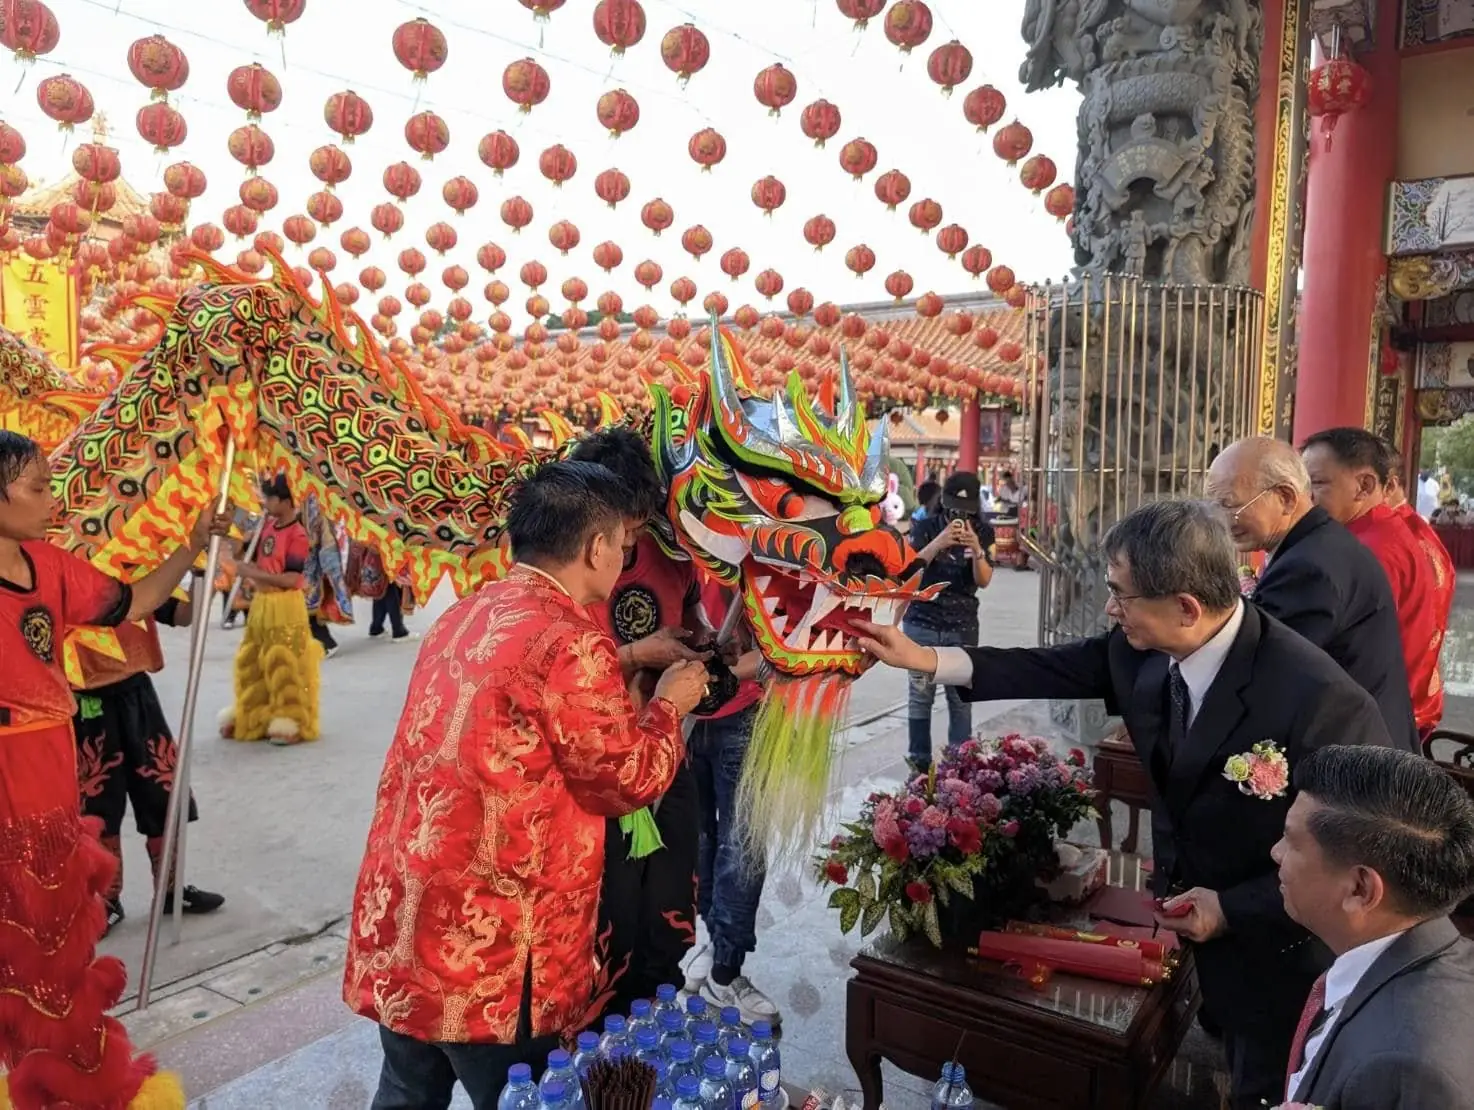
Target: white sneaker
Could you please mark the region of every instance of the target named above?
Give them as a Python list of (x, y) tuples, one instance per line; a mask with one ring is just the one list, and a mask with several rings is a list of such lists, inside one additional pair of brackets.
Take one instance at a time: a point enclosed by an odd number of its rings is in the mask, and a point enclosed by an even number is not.
[(750, 1025), (757, 1021), (765, 1021), (775, 1026), (781, 1024), (781, 1014), (775, 1004), (764, 994), (756, 988), (746, 976), (739, 975), (727, 986), (720, 986), (708, 976), (700, 990), (701, 996), (710, 1004), (719, 1008), (733, 1006), (738, 1007), (743, 1023)]
[(689, 995), (694, 995), (701, 991), (708, 979), (713, 964), (713, 954), (710, 944), (703, 943), (694, 947), (684, 966), (685, 979), (684, 990)]

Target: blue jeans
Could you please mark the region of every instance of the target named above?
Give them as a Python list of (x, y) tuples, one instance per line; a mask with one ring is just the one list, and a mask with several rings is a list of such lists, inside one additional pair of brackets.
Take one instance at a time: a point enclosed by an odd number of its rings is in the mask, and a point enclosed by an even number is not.
[(739, 971), (747, 954), (755, 950), (757, 910), (765, 879), (765, 862), (748, 858), (736, 828), (735, 807), (737, 790), (757, 711), (755, 706), (728, 717), (695, 721), (688, 744), (700, 802), (700, 837), (698, 863), (698, 910), (711, 937), (713, 964)]
[[(932, 761), (931, 719), (937, 683), (932, 675), (912, 672), (909, 679), (908, 702), (908, 717), (910, 725), (909, 758), (920, 767), (929, 767)], [(970, 630), (940, 631), (903, 621), (903, 630), (915, 643), (929, 647), (976, 646), (976, 636)], [(972, 734), (972, 708), (970, 703), (964, 702), (954, 687), (944, 687), (949, 716), (948, 745), (960, 744)]]

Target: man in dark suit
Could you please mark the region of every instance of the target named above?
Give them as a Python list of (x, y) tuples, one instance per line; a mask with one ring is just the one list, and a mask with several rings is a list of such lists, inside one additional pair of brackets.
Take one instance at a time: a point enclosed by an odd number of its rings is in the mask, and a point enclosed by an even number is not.
[(1193, 941), (1205, 1010), (1224, 1032), (1235, 1110), (1253, 1110), (1281, 1095), (1289, 1044), (1309, 986), (1329, 962), (1329, 952), (1286, 916), (1269, 850), (1280, 836), (1291, 799), (1288, 773), (1314, 749), (1334, 743), (1391, 744), (1375, 702), (1322, 651), (1239, 597), (1236, 551), (1220, 509), (1202, 502), (1166, 501), (1143, 506), (1112, 527), (1103, 540), (1112, 631), (1075, 643), (1043, 649), (921, 648), (894, 627), (860, 627), (862, 646), (883, 661), (908, 669), (932, 672), (974, 701), (1010, 698), (1101, 698), (1122, 717), (1153, 784), (1152, 824), (1157, 894), (1169, 896), (1161, 923)]
[(1268, 438), (1249, 438), (1230, 445), (1209, 467), (1206, 494), (1229, 514), (1232, 535), (1241, 552), (1265, 551), (1270, 557), (1251, 598), (1262, 609), (1321, 648), (1376, 700), (1394, 745), (1409, 751), (1419, 750), (1395, 604), (1387, 578), (1374, 553), (1312, 501), (1309, 474), (1299, 453), (1289, 443)]
[(1296, 768), (1297, 797), (1287, 816), (1283, 838), (1273, 849), (1288, 914), (1319, 937), (1336, 955), (1328, 972), (1314, 984), (1292, 1046), (1286, 1098), (1331, 1110), (1474, 1110), (1474, 1054), (1469, 1051), (1474, 1024), (1474, 942), (1461, 938), (1447, 914), (1474, 886), (1474, 801), (1436, 765), (1408, 752), (1330, 746), (1313, 753)]

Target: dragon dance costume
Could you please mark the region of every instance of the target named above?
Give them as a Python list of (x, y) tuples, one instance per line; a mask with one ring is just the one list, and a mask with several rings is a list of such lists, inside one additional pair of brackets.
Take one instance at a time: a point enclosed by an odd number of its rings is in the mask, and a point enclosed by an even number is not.
[(183, 1094), (173, 1076), (155, 1074), (152, 1059), (135, 1055), (125, 1029), (105, 1012), (120, 999), (127, 980), (123, 962), (113, 957), (95, 957), (95, 945), (104, 928), (103, 896), (112, 881), (117, 863), (97, 840), (98, 821), (80, 815), (72, 720), (75, 704), (61, 661), (63, 638), (78, 625), (119, 626), (132, 603), (129, 588), (58, 548), (35, 541), (20, 544), (33, 578), (29, 585), (0, 580), (0, 756), (0, 1032), (0, 1062), (10, 1073), (0, 1084), (0, 1107), (8, 1100), (19, 1110), (53, 1110), (60, 1105), (88, 1110), (159, 1110), (184, 1107)]

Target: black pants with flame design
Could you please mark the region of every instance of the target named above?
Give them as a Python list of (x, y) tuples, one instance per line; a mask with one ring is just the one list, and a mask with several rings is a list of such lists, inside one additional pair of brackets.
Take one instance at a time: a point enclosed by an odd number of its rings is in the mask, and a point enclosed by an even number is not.
[(599, 1016), (628, 1013), (633, 1000), (652, 997), (661, 983), (682, 984), (681, 964), (695, 941), (696, 881), (699, 835), (699, 801), (695, 778), (688, 764), (683, 764), (654, 814), (665, 846), (643, 859), (629, 859), (629, 842), (612, 819), (606, 829), (605, 866), (598, 931), (609, 976), (619, 976), (605, 987), (613, 992)]

